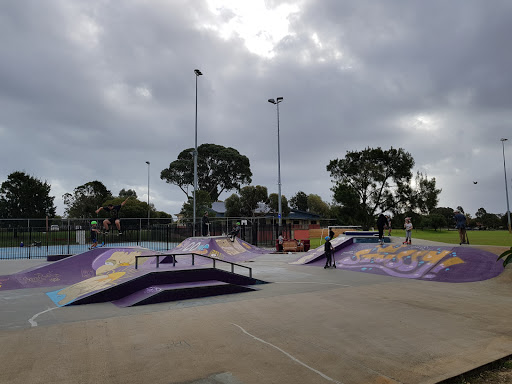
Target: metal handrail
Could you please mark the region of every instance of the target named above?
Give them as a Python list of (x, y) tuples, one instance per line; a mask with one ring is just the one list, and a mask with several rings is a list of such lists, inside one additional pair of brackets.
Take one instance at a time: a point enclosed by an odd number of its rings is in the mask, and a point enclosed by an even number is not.
[(164, 254), (145, 255), (141, 255), (135, 256), (135, 269), (138, 269), (138, 259), (146, 257), (156, 257), (157, 261), (156, 268), (159, 268), (160, 261), (160, 257), (172, 257), (173, 263), (173, 267), (175, 267), (176, 260), (176, 256), (181, 255), (192, 255), (192, 265), (195, 265), (195, 256), (199, 256), (213, 260), (213, 268), (217, 269), (216, 264), (217, 261), (223, 262), (231, 265), (231, 273), (234, 273), (234, 267), (235, 265), (249, 270), (249, 277), (252, 278), (252, 268), (244, 265), (239, 264), (224, 260), (217, 259), (217, 258), (193, 252), (188, 252), (184, 253)]

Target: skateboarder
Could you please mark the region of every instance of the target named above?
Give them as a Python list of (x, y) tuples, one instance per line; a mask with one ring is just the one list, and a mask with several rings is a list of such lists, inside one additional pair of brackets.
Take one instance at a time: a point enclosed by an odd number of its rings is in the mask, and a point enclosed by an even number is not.
[(91, 246), (89, 249), (92, 249), (97, 247), (98, 245), (98, 235), (100, 232), (99, 228), (98, 230), (97, 227), (97, 221), (91, 221), (91, 231), (90, 229), (92, 245)]
[(122, 235), (119, 216), (119, 212), (121, 208), (125, 205), (127, 201), (131, 197), (129, 197), (119, 205), (110, 204), (104, 207), (101, 207), (94, 212), (99, 213), (102, 209), (110, 213), (110, 219), (104, 219), (103, 224), (105, 230), (105, 234), (108, 234), (109, 230), (109, 225), (113, 225), (115, 223), (116, 227), (118, 231), (118, 235)]
[(234, 242), (234, 240), (240, 231), (240, 222), (236, 222), (236, 225), (233, 226), (232, 230), (228, 235), (229, 238), (230, 236), (231, 241)]
[(324, 267), (324, 269), (329, 268), (332, 266), (332, 255), (333, 247), (330, 241), (330, 237), (326, 235), (325, 239), (326, 241), (324, 245), (324, 249), (326, 257), (326, 263)]

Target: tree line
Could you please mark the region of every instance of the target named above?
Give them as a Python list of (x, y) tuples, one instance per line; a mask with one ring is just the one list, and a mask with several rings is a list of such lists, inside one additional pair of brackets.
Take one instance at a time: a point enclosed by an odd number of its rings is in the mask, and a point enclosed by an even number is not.
[[(333, 199), (330, 203), (322, 201), (320, 196), (299, 191), (289, 199), (282, 194), (282, 217), (288, 216), (291, 209), (317, 214), (324, 218), (332, 219), (341, 225), (360, 225), (364, 228), (374, 227), (376, 216), (381, 212), (391, 213), (395, 224), (407, 216), (412, 216), (416, 227), (438, 228), (452, 226), (453, 209), (438, 206), (441, 189), (436, 188), (436, 178), (429, 178), (420, 172), (413, 173), (414, 160), (411, 154), (401, 148), (384, 149), (368, 147), (360, 151), (347, 151), (345, 157), (331, 160), (325, 167), (331, 178)], [(254, 217), (260, 215), (276, 215), (278, 211), (278, 197), (276, 193), (269, 194), (265, 186), (251, 185), (252, 175), (249, 159), (235, 149), (214, 144), (203, 144), (198, 147), (196, 212), (208, 211), (224, 192), (235, 192), (225, 199), (226, 216), (237, 217)], [(50, 196), (51, 185), (47, 182), (18, 171), (10, 174), (0, 187), (0, 217), (5, 218), (38, 218), (55, 216), (54, 197)], [(110, 203), (118, 204), (128, 196), (133, 196), (122, 210), (126, 217), (147, 217), (149, 209), (151, 217), (172, 217), (167, 213), (156, 210), (153, 204), (138, 200), (134, 190), (121, 190), (117, 196), (113, 195), (102, 182), (95, 180), (76, 187), (73, 192), (63, 194), (66, 217), (96, 217), (95, 209)], [(186, 196), (180, 214), (191, 218), (193, 210), (194, 169), (193, 164), (194, 148), (187, 148), (166, 168), (161, 171), (160, 178), (167, 183), (178, 187)], [(488, 213), (481, 207), (473, 219), (469, 214), (470, 225), (497, 228), (504, 219), (504, 215)]]
[[(54, 204), (55, 197), (50, 195), (51, 186), (46, 180), (44, 181), (20, 171), (16, 171), (10, 174), (0, 187), (0, 217), (4, 219), (35, 218), (56, 217), (56, 208)], [(73, 193), (67, 193), (63, 195), (66, 217), (79, 218), (107, 217), (107, 213), (103, 212), (99, 215), (94, 212), (98, 207), (110, 204), (118, 205), (128, 197), (132, 197), (123, 208), (123, 216), (134, 218), (146, 218), (149, 210), (151, 218), (172, 218), (172, 215), (156, 210), (153, 204), (149, 205), (145, 202), (138, 200), (135, 191), (122, 189), (116, 197), (101, 181), (91, 181), (79, 186), (74, 189)]]

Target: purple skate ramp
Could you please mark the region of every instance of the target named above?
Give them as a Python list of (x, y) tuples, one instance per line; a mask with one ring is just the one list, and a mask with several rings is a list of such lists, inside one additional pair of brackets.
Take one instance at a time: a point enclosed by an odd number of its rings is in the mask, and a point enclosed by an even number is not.
[[(45, 287), (74, 284), (81, 281), (100, 275), (105, 275), (119, 269), (134, 268), (135, 260), (135, 256), (148, 255), (152, 255), (160, 253), (143, 248), (137, 247), (123, 247), (113, 248), (101, 247), (54, 262), (48, 265), (25, 270), (12, 275), (0, 276), (0, 290), (7, 290), (29, 288)], [(154, 258), (145, 259), (141, 264), (150, 263), (155, 263)]]
[[(486, 280), (498, 276), (504, 269), (502, 263), (496, 262), (496, 255), (476, 248), (453, 246), (416, 246), (396, 244), (383, 246), (369, 243), (353, 243), (350, 238), (335, 248), (334, 256), (337, 268), (342, 269), (405, 278), (442, 282), (449, 282), (456, 283)], [(321, 266), (325, 266), (325, 256), (322, 246), (312, 251), (292, 264), (303, 264)]]
[[(175, 248), (165, 254), (174, 254), (195, 253), (216, 258), (217, 259), (233, 262), (238, 262), (252, 259), (260, 255), (269, 253), (269, 251), (256, 247), (236, 237), (233, 242), (224, 236), (217, 236), (213, 237), (194, 237), (188, 238), (182, 242)], [(202, 262), (208, 262), (207, 260)]]

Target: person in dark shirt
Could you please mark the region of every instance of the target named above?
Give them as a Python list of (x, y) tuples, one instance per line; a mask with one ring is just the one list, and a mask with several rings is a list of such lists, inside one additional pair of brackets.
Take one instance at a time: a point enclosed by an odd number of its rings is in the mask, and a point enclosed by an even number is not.
[(124, 205), (125, 205), (127, 201), (130, 197), (129, 197), (119, 205), (110, 204), (104, 207), (101, 207), (94, 212), (99, 213), (102, 209), (110, 213), (110, 218), (104, 220), (103, 225), (105, 230), (105, 234), (108, 234), (109, 230), (109, 225), (115, 224), (119, 235), (122, 235), (119, 214), (119, 212)]
[(325, 269), (332, 266), (332, 259), (333, 247), (330, 241), (330, 237), (326, 235), (325, 239), (326, 241), (324, 245), (324, 249), (326, 257), (326, 265), (324, 266), (324, 270)]
[(467, 220), (465, 215), (460, 212), (460, 210), (455, 210), (454, 212), (455, 214), (454, 219), (456, 223), (456, 227), (459, 233), (460, 242), (460, 246), (461, 245), (466, 243), (466, 224)]
[(379, 244), (384, 244), (383, 234), (384, 232), (384, 228), (387, 224), (387, 219), (385, 215), (381, 213), (378, 218), (377, 220), (377, 224), (379, 239)]
[(209, 223), (208, 211), (205, 211), (204, 215), (202, 219), (202, 236), (209, 236), (210, 234), (209, 227), (210, 221)]
[(238, 234), (239, 234), (240, 230), (240, 222), (236, 222), (236, 223), (233, 227), (231, 231), (228, 235), (228, 236), (233, 243), (235, 239)]

